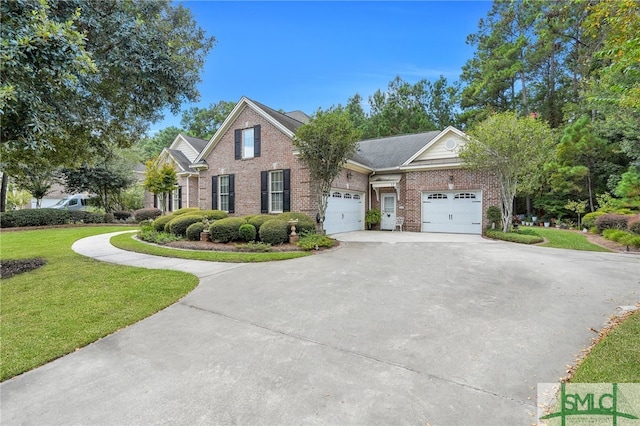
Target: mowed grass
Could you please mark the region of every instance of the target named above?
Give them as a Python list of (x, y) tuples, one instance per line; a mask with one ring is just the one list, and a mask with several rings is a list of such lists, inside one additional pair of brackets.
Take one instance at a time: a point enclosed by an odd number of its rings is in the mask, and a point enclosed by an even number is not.
[(596, 344), (592, 350), (579, 365), (570, 381), (577, 383), (640, 383), (640, 309), (632, 314)]
[(582, 233), (573, 231), (553, 228), (535, 227), (520, 227), (519, 233), (527, 235), (536, 235), (548, 240), (539, 246), (565, 249), (586, 251), (607, 252), (611, 252), (608, 249), (589, 242), (586, 235)]
[(47, 263), (40, 269), (0, 280), (0, 295), (2, 302), (0, 309), (0, 330), (2, 338), (0, 380), (5, 380), (60, 357), (142, 319), (174, 303), (193, 289), (198, 283), (197, 277), (182, 272), (136, 268), (109, 264), (79, 255), (70, 249), (73, 242), (86, 236), (132, 229), (131, 227), (79, 227), (28, 231), (2, 232), (0, 236), (0, 259), (45, 258)]
[(311, 255), (311, 252), (301, 251), (279, 252), (275, 251), (271, 252), (235, 252), (200, 250), (183, 250), (157, 246), (139, 241), (133, 238), (131, 234), (122, 234), (111, 238), (111, 244), (121, 249), (130, 251), (159, 256), (196, 260), (236, 263), (246, 263), (275, 261), (292, 259)]

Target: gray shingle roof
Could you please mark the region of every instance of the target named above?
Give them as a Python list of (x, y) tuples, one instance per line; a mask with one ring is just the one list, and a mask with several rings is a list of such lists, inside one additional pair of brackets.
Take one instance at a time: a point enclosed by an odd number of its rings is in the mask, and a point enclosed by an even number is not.
[(358, 142), (358, 151), (352, 158), (352, 160), (375, 169), (382, 169), (400, 166), (442, 132), (440, 131), (430, 131), (428, 132), (366, 140)]
[(288, 115), (279, 112), (265, 105), (253, 100), (250, 100), (265, 112), (269, 115), (276, 120), (286, 128), (292, 132), (294, 132), (304, 123)]
[(173, 149), (168, 149), (168, 150), (171, 155), (175, 160), (183, 171), (191, 171), (193, 170), (189, 167), (191, 163), (191, 161), (184, 155), (182, 151)]
[(208, 141), (193, 137), (184, 134), (180, 134), (188, 143), (192, 145), (195, 150), (199, 153), (204, 149), (208, 142)]

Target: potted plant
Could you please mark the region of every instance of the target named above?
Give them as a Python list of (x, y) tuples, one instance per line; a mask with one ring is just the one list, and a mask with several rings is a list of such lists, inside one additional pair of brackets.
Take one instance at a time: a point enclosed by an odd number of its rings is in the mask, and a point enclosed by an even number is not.
[(550, 228), (551, 220), (550, 216), (546, 215), (544, 215), (542, 219), (543, 223), (544, 223), (544, 227), (548, 228), (549, 226)]
[(381, 219), (381, 213), (380, 209), (371, 209), (366, 212), (365, 218), (365, 222), (367, 226), (368, 229), (370, 230), (376, 225), (380, 223)]

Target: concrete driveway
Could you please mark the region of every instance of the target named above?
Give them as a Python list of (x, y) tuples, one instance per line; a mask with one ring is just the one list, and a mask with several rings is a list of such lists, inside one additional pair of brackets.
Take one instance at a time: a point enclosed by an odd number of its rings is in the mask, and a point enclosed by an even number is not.
[(386, 233), (389, 242), (359, 242), (356, 234), (338, 235), (345, 243), (338, 249), (305, 258), (266, 264), (227, 265), (157, 259), (112, 249), (103, 235), (75, 243), (76, 250), (107, 261), (192, 270), (201, 278), (201, 284), (181, 301), (151, 317), (51, 363), (1, 384), (2, 424), (105, 424), (184, 424), (288, 425), (293, 424), (387, 425), (529, 425), (536, 422), (536, 383), (557, 381), (596, 334), (589, 328), (600, 329), (618, 307), (640, 302), (640, 256), (569, 251), (489, 241), (475, 236), (438, 236), (429, 241), (413, 241), (419, 234)]

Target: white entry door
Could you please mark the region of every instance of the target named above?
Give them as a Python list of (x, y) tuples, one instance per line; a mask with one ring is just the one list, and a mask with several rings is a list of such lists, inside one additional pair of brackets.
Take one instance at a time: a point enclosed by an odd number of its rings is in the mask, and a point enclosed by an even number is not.
[(482, 230), (482, 197), (480, 191), (459, 191), (455, 192), (431, 192), (422, 194), (422, 232), (460, 233), (477, 234), (481, 234)]
[(396, 216), (396, 194), (382, 194), (381, 225), (381, 230), (393, 230), (395, 226)]

